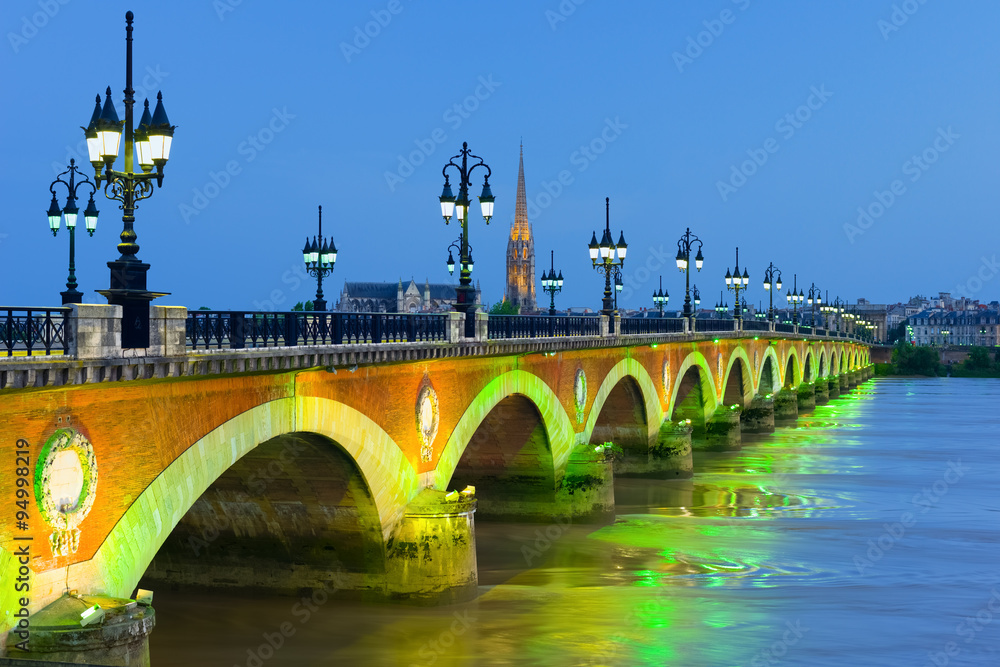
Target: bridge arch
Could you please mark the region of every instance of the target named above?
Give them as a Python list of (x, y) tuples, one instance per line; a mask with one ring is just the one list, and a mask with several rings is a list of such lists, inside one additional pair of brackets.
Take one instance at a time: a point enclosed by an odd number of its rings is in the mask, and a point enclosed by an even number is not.
[(780, 361), (773, 345), (768, 345), (763, 355), (760, 372), (757, 382), (758, 393), (775, 393), (781, 388), (782, 384), (781, 380)]
[(785, 389), (795, 389), (802, 381), (802, 372), (798, 352), (794, 346), (788, 346), (787, 357), (783, 370), (782, 387)]
[(802, 366), (802, 380), (806, 382), (810, 382), (815, 380), (815, 372), (814, 368), (816, 359), (811, 349), (807, 348), (805, 355), (805, 359)]
[(704, 355), (693, 350), (682, 362), (675, 377), (667, 412), (672, 421), (690, 418), (696, 426), (703, 426), (715, 411), (718, 404), (718, 395), (714, 385), (712, 370)]
[[(91, 560), (71, 565), (68, 573), (62, 570), (52, 571), (61, 580), (66, 576), (75, 581), (91, 581), (113, 597), (129, 597), (155, 555), (174, 528), (206, 490), (243, 456), (261, 444), (297, 432), (309, 432), (336, 442), (362, 474), (376, 509), (383, 538), (388, 537), (407, 504), (420, 489), (417, 474), (398, 446), (375, 422), (353, 408), (329, 399), (309, 397), (276, 399), (255, 407), (223, 423), (193, 443), (144, 489), (112, 529)], [(145, 537), (139, 540), (134, 537), (137, 531)]]
[[(589, 414), (584, 432), (586, 442), (600, 435), (598, 425), (606, 406), (619, 408), (626, 398), (623, 394), (631, 392), (630, 403), (641, 405), (645, 422), (647, 445), (651, 438), (655, 437), (663, 420), (663, 411), (655, 384), (646, 369), (634, 358), (627, 358), (622, 360), (611, 369), (603, 380), (596, 394)], [(616, 406), (607, 405), (612, 401)]]
[(825, 346), (821, 348), (819, 356), (819, 361), (818, 378), (827, 378), (829, 366), (828, 358), (828, 354)]
[(448, 439), (434, 472), (434, 489), (446, 490), (466, 449), (472, 441), (476, 432), (496, 406), (508, 397), (519, 395), (530, 401), (540, 418), (552, 457), (552, 467), (558, 477), (565, 468), (574, 442), (574, 431), (569, 417), (553, 390), (539, 376), (520, 370), (513, 370), (500, 375), (483, 388), (462, 415)]
[(754, 397), (755, 389), (751, 362), (745, 350), (741, 347), (736, 347), (731, 351), (725, 376), (722, 385), (722, 405), (730, 405), (737, 404), (742, 408), (748, 407)]

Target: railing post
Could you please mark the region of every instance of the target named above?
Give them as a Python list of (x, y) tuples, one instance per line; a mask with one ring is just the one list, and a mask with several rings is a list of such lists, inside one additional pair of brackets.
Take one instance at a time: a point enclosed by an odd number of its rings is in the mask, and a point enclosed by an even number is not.
[(487, 313), (479, 312), (474, 313), (475, 319), (475, 335), (474, 339), (477, 341), (484, 342), (488, 340), (488, 321), (489, 317)]
[(293, 312), (293, 313), (284, 313), (284, 342), (286, 346), (295, 346), (298, 342), (298, 314)]
[(229, 327), (229, 347), (233, 349), (240, 349), (245, 348), (245, 325), (243, 313), (239, 312), (228, 312), (230, 326)]

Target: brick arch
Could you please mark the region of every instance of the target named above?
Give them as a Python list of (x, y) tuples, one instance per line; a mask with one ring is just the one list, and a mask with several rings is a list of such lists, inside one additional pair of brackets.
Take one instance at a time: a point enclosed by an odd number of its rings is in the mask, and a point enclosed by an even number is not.
[[(731, 400), (743, 407), (748, 406), (753, 399), (755, 392), (754, 380), (751, 362), (745, 350), (741, 347), (736, 347), (730, 353), (727, 367), (721, 387), (722, 395), (719, 399), (723, 405), (731, 405)], [(739, 386), (730, 387), (730, 380), (737, 380), (732, 375), (734, 371), (740, 375)]]
[(758, 391), (763, 391), (762, 387), (766, 384), (764, 377), (765, 371), (768, 367), (767, 361), (770, 360), (771, 378), (771, 388), (766, 390), (776, 394), (781, 388), (782, 383), (781, 381), (782, 375), (781, 364), (774, 346), (768, 345), (763, 355), (760, 371), (757, 377), (757, 383)]
[(829, 373), (829, 365), (828, 354), (825, 346), (820, 348), (819, 360), (817, 378), (826, 378)]
[(816, 370), (816, 358), (811, 349), (807, 348), (805, 355), (805, 359), (802, 366), (802, 372), (803, 380), (807, 382), (811, 382), (815, 381), (817, 377)]
[(574, 441), (574, 432), (570, 419), (555, 393), (541, 378), (525, 371), (512, 370), (496, 378), (481, 390), (462, 415), (449, 437), (433, 474), (433, 488), (446, 491), (463, 454), (479, 427), (498, 404), (509, 396), (520, 395), (528, 399), (539, 413), (552, 456), (552, 465), (557, 477), (561, 476), (569, 457)]
[(700, 389), (703, 398), (707, 398), (704, 408), (704, 421), (708, 421), (718, 405), (718, 394), (714, 385), (712, 369), (703, 354), (693, 351), (686, 356), (673, 378), (673, 386), (671, 390), (670, 399), (666, 412), (670, 419), (674, 419), (677, 406), (678, 393), (685, 377), (690, 369), (697, 367), (700, 371)]
[(609, 398), (622, 381), (629, 377), (639, 391), (645, 415), (647, 432), (647, 439), (654, 437), (663, 421), (663, 412), (656, 386), (646, 369), (635, 359), (627, 358), (622, 360), (611, 369), (603, 380), (596, 394), (589, 413), (584, 433), (584, 441), (588, 443), (594, 434), (598, 419)]
[[(163, 542), (187, 511), (209, 486), (245, 454), (260, 444), (281, 436), (299, 432), (315, 433), (334, 441), (346, 452), (362, 474), (378, 512), (384, 538), (388, 537), (407, 504), (419, 492), (419, 480), (415, 471), (398, 446), (375, 422), (353, 408), (329, 399), (310, 397), (297, 397), (270, 401), (242, 413), (220, 425), (193, 443), (147, 486), (118, 521), (90, 560), (51, 570), (36, 575), (38, 597), (59, 595), (68, 577), (80, 587), (118, 597), (129, 597)], [(136, 540), (134, 536), (138, 529), (147, 539)]]
[[(781, 366), (782, 380), (782, 387), (796, 388), (802, 381), (802, 368), (798, 350), (793, 346), (789, 346), (787, 356), (785, 363)], [(791, 378), (787, 377), (789, 368), (791, 368), (792, 374)]]

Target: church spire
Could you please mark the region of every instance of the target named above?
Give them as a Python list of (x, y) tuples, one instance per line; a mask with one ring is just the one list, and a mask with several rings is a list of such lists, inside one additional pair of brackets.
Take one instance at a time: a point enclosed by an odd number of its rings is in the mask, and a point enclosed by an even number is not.
[(519, 171), (517, 185), (515, 209), (515, 218), (512, 238), (523, 240), (530, 238), (530, 233), (527, 212), (523, 162), (523, 142), (520, 147)]

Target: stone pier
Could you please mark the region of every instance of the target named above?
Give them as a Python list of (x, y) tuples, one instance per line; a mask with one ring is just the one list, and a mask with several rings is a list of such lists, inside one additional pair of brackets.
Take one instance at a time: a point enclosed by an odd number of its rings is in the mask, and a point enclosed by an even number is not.
[[(58, 598), (29, 618), (30, 637), (27, 644), (29, 651), (22, 651), (17, 648), (18, 630), (14, 629), (8, 639), (8, 657), (46, 662), (79, 663), (135, 667), (150, 667), (148, 637), (155, 624), (155, 614), (152, 607), (138, 604), (135, 600), (114, 598), (103, 595), (82, 595), (73, 593)], [(81, 614), (94, 606), (100, 607), (89, 624), (81, 626)]]
[(406, 512), (387, 544), (386, 579), (388, 598), (410, 603), (430, 605), (459, 603), (473, 599), (477, 595), (478, 583), (474, 520), (476, 501), (474, 497), (461, 494), (425, 489), (407, 507)]
[(839, 375), (838, 379), (840, 387), (840, 393), (845, 393), (849, 391), (850, 387), (850, 383), (848, 373), (844, 372)]
[(751, 401), (750, 405), (743, 410), (740, 416), (742, 433), (768, 434), (775, 431), (775, 409), (773, 396), (769, 394), (765, 396), (758, 395)]
[(812, 382), (804, 382), (798, 387), (797, 398), (798, 409), (799, 413), (810, 411), (816, 407), (815, 390), (815, 384)]
[(830, 399), (835, 398), (839, 396), (841, 392), (840, 388), (839, 379), (836, 375), (828, 379), (828, 395)]
[(784, 390), (774, 396), (774, 419), (776, 422), (783, 421), (794, 421), (798, 415), (798, 400), (797, 395), (794, 390)]
[(678, 422), (664, 421), (659, 430), (655, 444), (651, 445), (646, 456), (638, 455), (627, 449), (623, 457), (614, 461), (614, 476), (619, 477), (627, 477), (663, 479), (690, 478), (693, 474), (691, 424), (689, 420)]
[(609, 523), (614, 521), (615, 515), (613, 462), (603, 445), (588, 445), (577, 446), (571, 455), (562, 479), (557, 482), (555, 504), (547, 508), (539, 508), (540, 512), (534, 519), (548, 522), (560, 519), (569, 519), (576, 523)]
[(829, 383), (827, 378), (820, 378), (815, 384), (815, 404), (818, 405), (826, 404), (829, 400)]
[(692, 445), (695, 450), (702, 451), (720, 451), (739, 450), (741, 446), (741, 440), (740, 411), (721, 406), (706, 424), (704, 434), (696, 434)]

